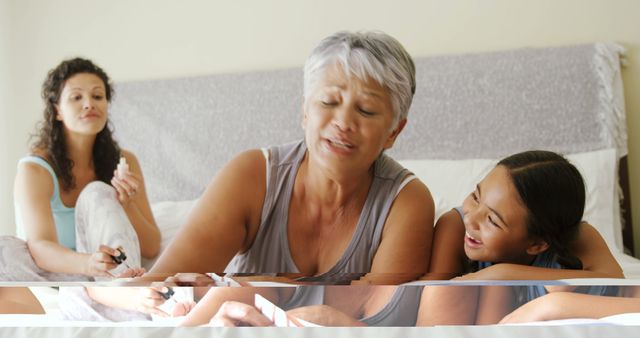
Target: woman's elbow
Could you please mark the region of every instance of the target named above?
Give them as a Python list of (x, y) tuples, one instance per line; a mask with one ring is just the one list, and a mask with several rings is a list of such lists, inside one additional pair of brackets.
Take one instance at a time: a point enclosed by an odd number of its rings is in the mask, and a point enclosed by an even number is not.
[(47, 242), (40, 240), (27, 240), (27, 246), (28, 250), (32, 257), (34, 262), (37, 267), (44, 270), (48, 270), (48, 258), (51, 256), (46, 253)]

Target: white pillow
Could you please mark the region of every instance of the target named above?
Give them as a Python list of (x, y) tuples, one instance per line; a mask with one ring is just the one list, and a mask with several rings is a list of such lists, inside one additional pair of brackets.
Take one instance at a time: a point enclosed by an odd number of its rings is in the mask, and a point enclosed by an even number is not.
[[(617, 192), (617, 158), (615, 148), (575, 154), (566, 156), (570, 162), (576, 166), (584, 178), (586, 186), (586, 202), (584, 219), (595, 227), (603, 237), (613, 252), (622, 252), (622, 243), (619, 199)], [(439, 160), (422, 159), (398, 161), (412, 172), (428, 186), (436, 204), (436, 218), (452, 208), (461, 205), (462, 201), (497, 163), (497, 159)]]
[[(163, 252), (170, 242), (175, 236), (178, 230), (184, 223), (191, 210), (197, 201), (197, 200), (176, 201), (178, 202), (169, 201), (159, 202), (151, 204), (151, 209), (161, 234), (161, 253)], [(142, 266), (148, 270), (153, 266), (159, 255), (153, 259), (142, 259)]]

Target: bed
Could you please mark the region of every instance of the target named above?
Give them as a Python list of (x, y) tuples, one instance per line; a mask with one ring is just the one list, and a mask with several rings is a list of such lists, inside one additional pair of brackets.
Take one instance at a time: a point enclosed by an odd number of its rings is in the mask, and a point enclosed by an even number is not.
[[(597, 228), (623, 267), (627, 278), (640, 278), (640, 262), (629, 255), (633, 249), (627, 192), (626, 163), (627, 145), (626, 122), (620, 69), (624, 48), (611, 42), (585, 45), (537, 49), (529, 48), (490, 53), (416, 58), (417, 87), (407, 126), (389, 153), (420, 177), (430, 189), (436, 203), (436, 216), (458, 205), (497, 159), (515, 152), (530, 149), (548, 149), (568, 155), (585, 176), (587, 187), (586, 219)], [(118, 83), (111, 111), (115, 134), (121, 145), (137, 155), (144, 169), (148, 192), (156, 218), (162, 230), (164, 247), (175, 233), (195, 200), (218, 170), (236, 154), (244, 150), (289, 142), (301, 138), (302, 69), (294, 69)]]
[[(620, 69), (624, 54), (624, 48), (612, 42), (539, 49), (528, 48), (490, 53), (416, 58), (417, 87), (407, 126), (389, 153), (417, 175), (430, 189), (436, 204), (436, 217), (458, 205), (499, 158), (515, 152), (530, 149), (548, 149), (566, 154), (584, 175), (587, 187), (585, 219), (597, 228), (620, 263), (631, 285), (640, 280), (640, 261), (628, 254), (633, 253), (626, 173), (627, 140), (625, 111)], [(219, 169), (236, 154), (247, 149), (279, 144), (302, 138), (302, 69), (290, 69), (157, 80), (115, 83), (116, 96), (110, 110), (116, 137), (122, 146), (133, 151), (142, 165), (154, 215), (162, 233), (162, 249), (168, 245), (206, 185)], [(58, 326), (56, 292), (48, 287), (35, 291), (49, 314), (0, 316), (0, 324)], [(99, 326), (159, 326), (150, 323), (126, 322)], [(61, 326), (95, 326), (95, 323), (69, 322)], [(578, 320), (573, 325), (593, 327), (594, 322), (585, 323)], [(455, 329), (436, 330), (432, 333), (455, 333)], [(165, 332), (161, 331), (138, 331), (142, 335)], [(596, 280), (575, 283), (616, 283)], [(639, 323), (636, 313), (627, 323)], [(418, 331), (406, 330), (403, 335), (414, 334)], [(146, 261), (145, 265), (150, 268), (154, 261)], [(266, 331), (267, 336), (278, 331)]]

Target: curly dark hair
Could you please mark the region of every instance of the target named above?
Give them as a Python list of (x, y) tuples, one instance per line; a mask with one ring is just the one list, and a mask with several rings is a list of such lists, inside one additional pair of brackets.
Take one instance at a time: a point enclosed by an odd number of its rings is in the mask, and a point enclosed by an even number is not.
[(551, 251), (562, 266), (571, 269), (582, 269), (582, 262), (568, 250), (569, 243), (577, 238), (585, 207), (585, 186), (584, 181), (578, 169), (559, 154), (548, 151), (535, 150), (515, 154), (501, 160), (498, 164), (507, 168), (514, 184), (527, 211), (527, 231), (530, 236), (541, 239), (547, 242)]
[[(61, 93), (67, 80), (78, 73), (87, 73), (96, 75), (104, 82), (107, 102), (110, 102), (113, 95), (112, 85), (108, 76), (102, 69), (89, 60), (80, 58), (73, 58), (62, 62), (49, 72), (42, 86), (42, 97), (45, 103), (44, 114), (44, 120), (39, 123), (37, 133), (32, 136), (36, 138), (31, 147), (31, 151), (40, 150), (45, 152), (56, 174), (60, 178), (62, 189), (67, 191), (75, 187), (75, 179), (72, 174), (73, 162), (67, 155), (63, 124), (56, 119), (57, 111), (56, 106), (59, 102)], [(119, 160), (121, 151), (119, 146), (113, 138), (109, 119), (104, 128), (97, 134), (92, 153), (92, 157), (96, 176), (98, 180), (109, 184), (113, 176), (113, 171)]]

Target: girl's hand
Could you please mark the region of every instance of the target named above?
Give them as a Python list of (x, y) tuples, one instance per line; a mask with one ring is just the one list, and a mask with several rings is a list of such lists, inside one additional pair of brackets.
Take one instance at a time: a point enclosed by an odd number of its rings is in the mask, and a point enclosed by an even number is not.
[(140, 176), (130, 171), (121, 177), (119, 177), (116, 169), (114, 175), (111, 181), (112, 186), (117, 190), (118, 199), (123, 206), (127, 206), (131, 201), (135, 199), (137, 192), (141, 185), (142, 180)]
[(251, 326), (274, 326), (274, 324), (257, 309), (254, 307), (241, 302), (229, 301), (225, 301), (209, 323), (211, 326), (222, 327)]
[(155, 287), (143, 287), (139, 288), (139, 291), (136, 296), (133, 300), (133, 309), (146, 314), (155, 315), (162, 317), (168, 317), (170, 315), (157, 307), (164, 304), (165, 300), (160, 293), (163, 293), (168, 291), (166, 287), (160, 287), (162, 286)]
[(554, 310), (558, 307), (562, 305), (558, 303), (558, 296), (561, 296), (561, 293), (550, 293), (540, 297), (539, 297), (521, 306), (503, 318), (500, 322), (500, 324), (509, 323), (518, 323), (549, 320), (554, 319), (560, 319), (555, 317)]
[(108, 271), (117, 267), (119, 265), (113, 260), (112, 256), (118, 256), (119, 252), (114, 249), (104, 245), (101, 245), (98, 251), (94, 253), (89, 255), (84, 269), (84, 274), (88, 276), (97, 277), (115, 277)]

